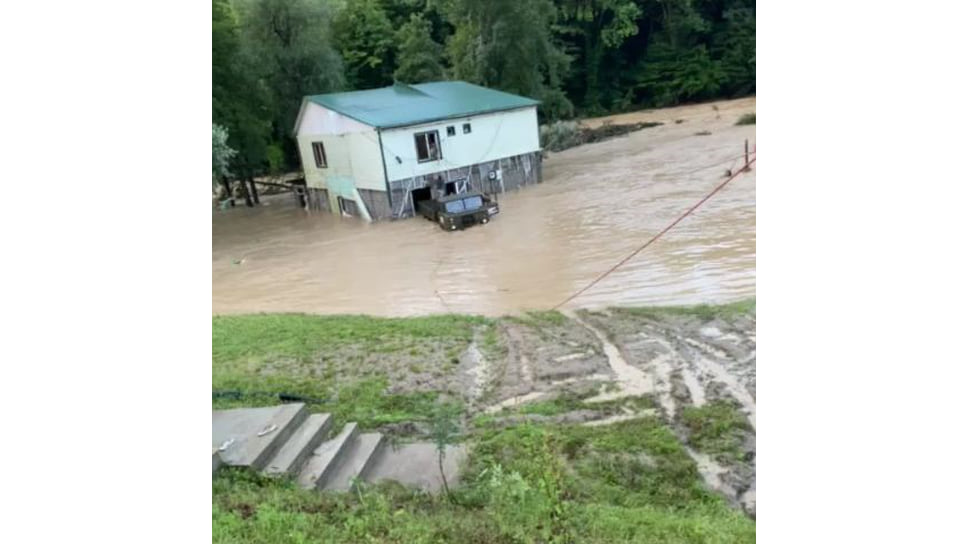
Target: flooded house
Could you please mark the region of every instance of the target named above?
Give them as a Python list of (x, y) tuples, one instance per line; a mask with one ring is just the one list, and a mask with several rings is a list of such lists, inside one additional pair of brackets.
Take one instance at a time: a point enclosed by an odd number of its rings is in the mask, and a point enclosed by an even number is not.
[(459, 81), (446, 81), (410, 85), (399, 83), (384, 88), (304, 97), (294, 129), (312, 208), (373, 220), (394, 219), (414, 216), (417, 201), (473, 190), (488, 194), (499, 193), (541, 181), (541, 163), (536, 100)]

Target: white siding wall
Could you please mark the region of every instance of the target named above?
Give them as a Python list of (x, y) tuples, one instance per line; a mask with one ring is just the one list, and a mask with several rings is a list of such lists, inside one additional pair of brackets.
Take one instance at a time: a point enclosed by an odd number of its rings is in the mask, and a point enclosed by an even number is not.
[[(540, 150), (536, 108), (529, 107), (520, 109), (481, 115), (382, 131), (383, 149), (389, 181), (467, 166), (506, 157)], [(413, 134), (436, 129), (441, 140), (442, 160), (418, 163)], [(472, 124), (471, 134), (463, 134), (462, 125), (468, 122)], [(455, 136), (447, 136), (446, 126), (455, 126)]]
[[(374, 128), (312, 103), (308, 103), (297, 133), (297, 140), (308, 187), (333, 189), (338, 195), (349, 180), (358, 188), (386, 191), (377, 132)], [(327, 160), (327, 168), (317, 168), (312, 148), (312, 142), (323, 142)]]

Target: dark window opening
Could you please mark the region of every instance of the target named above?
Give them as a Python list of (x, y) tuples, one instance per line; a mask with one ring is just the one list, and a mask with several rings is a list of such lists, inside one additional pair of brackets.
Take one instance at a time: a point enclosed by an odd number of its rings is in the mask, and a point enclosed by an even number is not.
[(456, 182), (449, 182), (445, 184), (445, 196), (448, 195), (457, 194)]
[(421, 132), (414, 135), (417, 154), (418, 162), (436, 161), (441, 159), (441, 152), (439, 144), (438, 131)]
[(327, 168), (327, 163), (324, 146), (322, 142), (312, 142), (312, 148), (317, 168)]
[(464, 134), (468, 134), (471, 133), (471, 124), (469, 123), (464, 123), (463, 126), (463, 132)]
[(455, 136), (456, 132), (455, 127), (453, 126), (447, 126), (446, 130), (447, 136)]
[(356, 202), (342, 197), (337, 197), (338, 202), (341, 213), (345, 215), (355, 216), (359, 216)]

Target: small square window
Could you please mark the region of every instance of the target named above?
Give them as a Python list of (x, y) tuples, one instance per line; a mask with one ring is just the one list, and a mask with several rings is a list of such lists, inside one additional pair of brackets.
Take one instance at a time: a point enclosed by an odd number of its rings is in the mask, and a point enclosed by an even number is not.
[(317, 168), (327, 168), (327, 162), (324, 147), (322, 142), (312, 142), (312, 148)]
[(447, 136), (455, 136), (456, 132), (455, 127), (453, 126), (447, 126), (446, 130)]
[(463, 126), (463, 132), (464, 134), (468, 134), (471, 133), (471, 124), (469, 123), (464, 123)]

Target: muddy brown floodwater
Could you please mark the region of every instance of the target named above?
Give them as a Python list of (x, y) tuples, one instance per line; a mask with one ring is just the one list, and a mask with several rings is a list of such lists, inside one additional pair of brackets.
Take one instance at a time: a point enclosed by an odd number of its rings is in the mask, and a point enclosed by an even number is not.
[[(501, 213), (492, 223), (449, 234), (422, 218), (370, 224), (325, 213), (306, 213), (286, 197), (254, 209), (238, 208), (213, 213), (213, 313), (267, 312), (350, 313), (397, 316), (452, 312), (493, 315), (552, 308), (657, 233), (722, 181), (726, 172), (741, 166), (744, 140), (755, 143), (755, 126), (733, 126), (741, 114), (755, 111), (755, 97), (739, 100), (616, 115), (613, 122), (662, 121), (664, 125), (551, 154), (544, 162), (544, 183), (500, 196)], [(691, 216), (621, 268), (568, 305), (571, 309), (611, 306), (723, 303), (755, 295), (755, 168), (738, 177)], [(586, 120), (591, 127), (605, 119)]]

